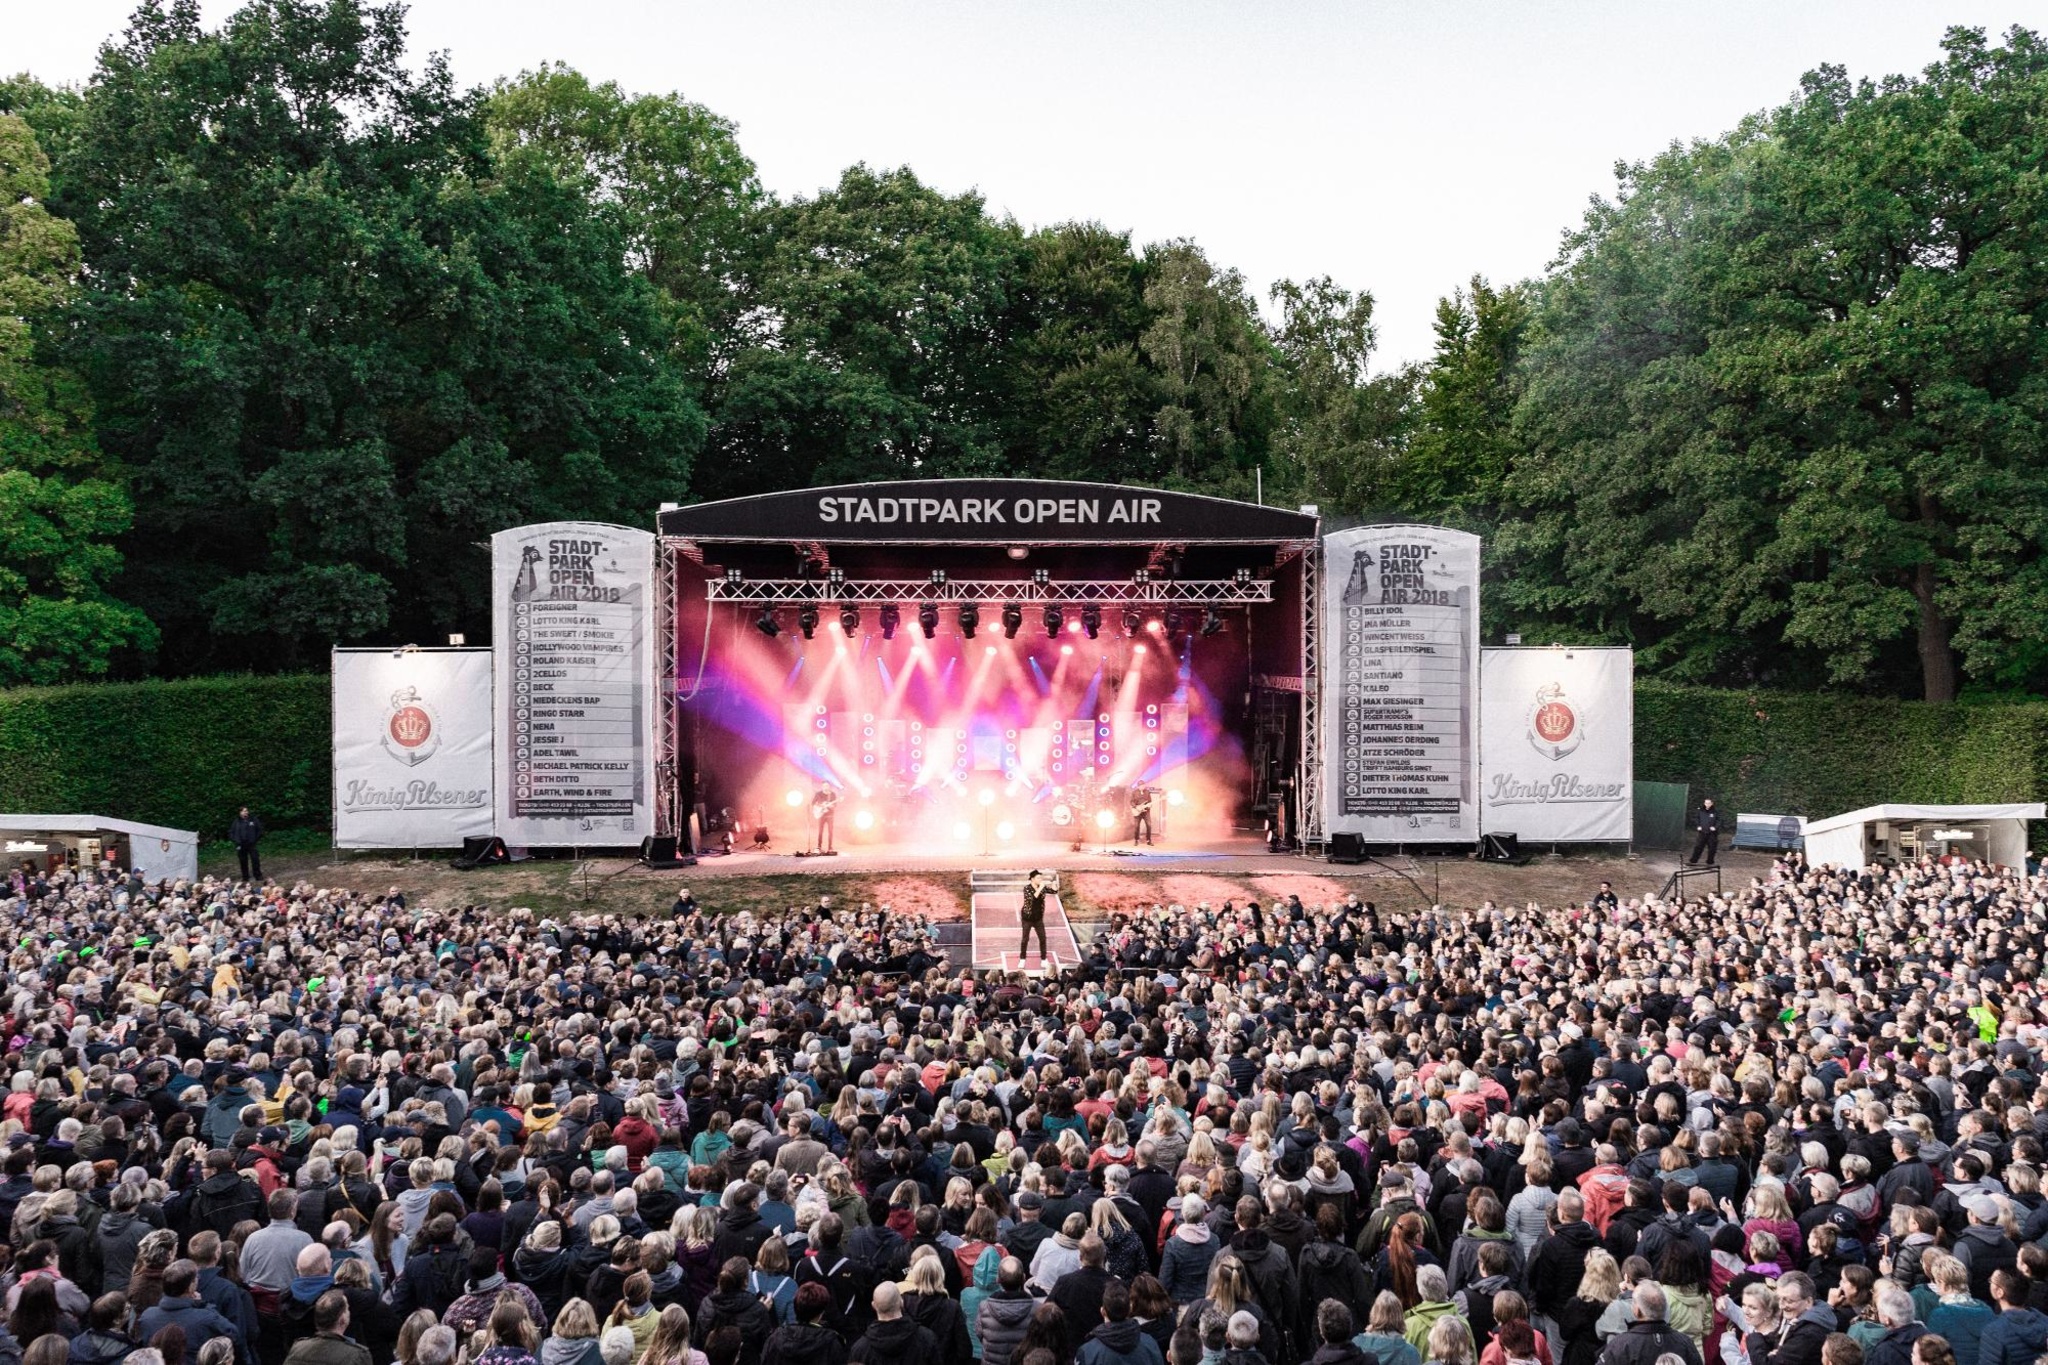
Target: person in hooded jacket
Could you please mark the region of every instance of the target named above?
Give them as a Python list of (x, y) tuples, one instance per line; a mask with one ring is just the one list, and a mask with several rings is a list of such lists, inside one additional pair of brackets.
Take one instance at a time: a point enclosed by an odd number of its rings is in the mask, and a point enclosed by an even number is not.
[(571, 1253), (562, 1246), (562, 1224), (550, 1219), (536, 1223), (514, 1253), (511, 1263), (512, 1277), (532, 1290), (542, 1307), (542, 1320), (551, 1321), (560, 1314), (569, 1299)]
[(1999, 1314), (1982, 1329), (1979, 1338), (1979, 1365), (2032, 1365), (2048, 1348), (2048, 1315), (2028, 1306), (2029, 1283), (2017, 1270), (2007, 1269), (1993, 1273), (1991, 1287)]
[(941, 1254), (932, 1248), (919, 1248), (909, 1267), (902, 1289), (905, 1316), (929, 1330), (945, 1361), (960, 1361), (972, 1358), (973, 1348), (963, 1309), (946, 1292)]
[(693, 1317), (692, 1341), (702, 1350), (714, 1331), (727, 1325), (737, 1329), (742, 1339), (738, 1365), (758, 1365), (768, 1338), (775, 1329), (773, 1314), (759, 1296), (748, 1289), (748, 1280), (752, 1268), (746, 1259), (737, 1255), (725, 1260), (719, 1271), (716, 1290), (703, 1300)]
[(761, 1218), (757, 1209), (761, 1188), (751, 1182), (743, 1181), (730, 1190), (728, 1206), (720, 1216), (718, 1231), (714, 1245), (715, 1255), (721, 1264), (736, 1256), (752, 1264), (762, 1244), (774, 1233)]
[(1326, 1298), (1315, 1307), (1312, 1339), (1316, 1344), (1315, 1352), (1310, 1358), (1310, 1365), (1377, 1365), (1376, 1358), (1367, 1354), (1354, 1341), (1355, 1318), (1346, 1302)]
[(1016, 1348), (1023, 1340), (1032, 1315), (1042, 1300), (1027, 1288), (1027, 1268), (1017, 1257), (1001, 1258), (996, 1270), (996, 1288), (976, 1307), (975, 1333), (982, 1365), (1015, 1365), (1012, 1358)]
[(1568, 1189), (1559, 1194), (1554, 1210), (1556, 1225), (1550, 1236), (1539, 1243), (1528, 1264), (1527, 1281), (1533, 1314), (1555, 1320), (1578, 1290), (1588, 1252), (1599, 1245), (1598, 1233), (1583, 1219), (1584, 1201), (1577, 1191)]
[(116, 1290), (125, 1290), (133, 1270), (136, 1253), (144, 1239), (155, 1229), (141, 1216), (142, 1192), (139, 1186), (124, 1181), (112, 1190), (109, 1211), (101, 1217), (94, 1232), (99, 1248), (103, 1285)]
[(128, 1315), (128, 1300), (124, 1293), (116, 1291), (104, 1294), (94, 1301), (81, 1332), (70, 1339), (69, 1360), (74, 1365), (117, 1365), (143, 1344), (123, 1331)]
[[(812, 1282), (799, 1287), (794, 1304), (795, 1322), (776, 1328), (762, 1350), (761, 1365), (846, 1365), (848, 1347), (839, 1335), (824, 1324), (823, 1320), (831, 1304), (831, 1293), (822, 1283)], [(542, 1365), (557, 1365), (543, 1360)]]
[(1838, 1324), (1833, 1310), (1824, 1304), (1817, 1304), (1812, 1280), (1801, 1272), (1788, 1272), (1778, 1279), (1775, 1290), (1780, 1319), (1771, 1330), (1751, 1332), (1747, 1344), (1751, 1365), (1819, 1365), (1824, 1342)]
[(1156, 1341), (1142, 1330), (1130, 1316), (1130, 1292), (1123, 1283), (1113, 1281), (1104, 1289), (1100, 1310), (1101, 1322), (1091, 1329), (1076, 1353), (1074, 1365), (1165, 1365), (1163, 1356)]
[(1222, 1243), (1207, 1224), (1208, 1204), (1198, 1195), (1190, 1193), (1182, 1198), (1179, 1213), (1180, 1221), (1167, 1236), (1160, 1260), (1159, 1278), (1176, 1305), (1182, 1307), (1204, 1296), (1210, 1267)]
[(1967, 1270), (1971, 1296), (1981, 1301), (1990, 1302), (1992, 1277), (1998, 1270), (2017, 1270), (2018, 1248), (2000, 1225), (2002, 1211), (1996, 1199), (1982, 1194), (1965, 1199), (1963, 1206), (1967, 1224), (1956, 1237), (1951, 1253)]
[(935, 1340), (927, 1329), (906, 1317), (901, 1292), (894, 1283), (885, 1282), (875, 1288), (871, 1301), (874, 1321), (853, 1345), (848, 1354), (849, 1365), (954, 1365), (942, 1356)]
[(1316, 1239), (1302, 1249), (1298, 1261), (1300, 1315), (1297, 1340), (1304, 1343), (1321, 1341), (1318, 1311), (1324, 1300), (1334, 1300), (1341, 1304), (1367, 1304), (1372, 1300), (1370, 1279), (1356, 1252), (1345, 1242), (1341, 1205), (1327, 1201), (1316, 1210)]

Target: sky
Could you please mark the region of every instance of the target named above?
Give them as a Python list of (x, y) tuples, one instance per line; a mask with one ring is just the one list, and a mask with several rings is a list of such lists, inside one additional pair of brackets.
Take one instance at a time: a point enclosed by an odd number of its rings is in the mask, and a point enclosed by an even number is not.
[[(1592, 196), (1612, 193), (1615, 163), (1648, 158), (1675, 141), (1712, 137), (1792, 95), (1803, 72), (1828, 62), (1863, 77), (1917, 71), (1936, 59), (1945, 27), (2048, 23), (2037, 0), (1580, 0), (1404, 0), (1085, 3), (1081, 0), (811, 0), (413, 0), (409, 18), (414, 53), (446, 51), (458, 80), (477, 84), (556, 60), (635, 92), (678, 91), (733, 120), (768, 189), (782, 196), (813, 195), (853, 162), (908, 167), (945, 192), (975, 191), (1027, 227), (1095, 219), (1145, 242), (1192, 237), (1263, 299), (1274, 280), (1324, 275), (1375, 296), (1382, 367), (1429, 356), (1435, 303), (1477, 273), (1498, 284), (1539, 274)], [(60, 82), (88, 79), (100, 42), (123, 27), (131, 0), (0, 0), (0, 66)], [(233, 0), (202, 0), (209, 24), (233, 11)]]

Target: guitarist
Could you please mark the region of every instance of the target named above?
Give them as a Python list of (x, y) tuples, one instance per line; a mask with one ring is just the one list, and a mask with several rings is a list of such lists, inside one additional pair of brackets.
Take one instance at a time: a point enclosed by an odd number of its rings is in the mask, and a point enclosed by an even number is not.
[(839, 796), (837, 791), (828, 783), (820, 783), (811, 803), (811, 812), (816, 824), (814, 851), (822, 853), (833, 851), (834, 813)]
[(1130, 814), (1133, 821), (1133, 844), (1141, 841), (1149, 846), (1153, 844), (1153, 834), (1151, 814), (1152, 806), (1152, 789), (1144, 786), (1134, 786), (1130, 794)]

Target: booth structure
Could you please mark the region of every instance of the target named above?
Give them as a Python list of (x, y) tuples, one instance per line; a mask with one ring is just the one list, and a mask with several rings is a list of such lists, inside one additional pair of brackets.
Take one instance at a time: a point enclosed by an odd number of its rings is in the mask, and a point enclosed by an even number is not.
[(137, 871), (147, 880), (194, 879), (198, 875), (198, 833), (90, 814), (0, 814), (0, 849), (4, 849), (5, 867), (17, 867), (25, 860), (46, 868), (53, 854), (62, 854), (66, 863), (89, 864), (101, 862), (109, 848), (113, 848), (117, 865)]
[(2027, 821), (2042, 819), (2048, 807), (2040, 803), (1973, 805), (1885, 804), (1805, 823), (1804, 851), (1808, 862), (1857, 870), (1873, 862), (1911, 861), (1927, 855), (1965, 857), (2018, 868), (2027, 860)]

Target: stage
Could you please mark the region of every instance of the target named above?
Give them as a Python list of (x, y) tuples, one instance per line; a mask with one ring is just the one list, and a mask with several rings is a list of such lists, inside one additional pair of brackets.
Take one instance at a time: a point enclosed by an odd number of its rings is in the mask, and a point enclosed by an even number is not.
[[(658, 834), (674, 834), (685, 850), (735, 850), (707, 860), (761, 872), (973, 866), (980, 859), (1110, 867), (1264, 857), (1266, 829), (1297, 841), (1315, 764), (1312, 548), (1318, 524), (1314, 514), (1161, 491), (1024, 480), (961, 480), (860, 485), (665, 509), (660, 516), (664, 638)], [(1149, 819), (1154, 845), (1129, 851), (1138, 822)], [(838, 858), (792, 856), (828, 839)]]
[(744, 847), (730, 855), (702, 857), (696, 866), (677, 873), (692, 878), (818, 874), (843, 875), (888, 872), (972, 871), (978, 868), (1050, 868), (1091, 871), (1212, 871), (1224, 873), (1293, 871), (1302, 868), (1301, 860), (1291, 855), (1269, 853), (1262, 838), (1247, 836), (1199, 841), (1180, 846), (1087, 843), (1077, 852), (1068, 841), (1032, 840), (1002, 844), (989, 855), (981, 854), (979, 844), (936, 848), (908, 841), (850, 846), (831, 856), (801, 856), (798, 851), (772, 843), (765, 851)]

